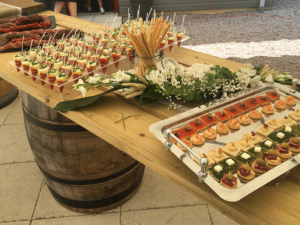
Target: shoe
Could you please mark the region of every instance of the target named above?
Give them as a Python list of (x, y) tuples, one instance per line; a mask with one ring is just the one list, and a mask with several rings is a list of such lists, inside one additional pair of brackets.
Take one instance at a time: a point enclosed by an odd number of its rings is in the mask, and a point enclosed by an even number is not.
[(90, 13), (91, 10), (91, 6), (87, 6), (89, 5), (87, 3), (85, 6)]
[(103, 14), (105, 14), (105, 11), (103, 7), (101, 7), (99, 12)]

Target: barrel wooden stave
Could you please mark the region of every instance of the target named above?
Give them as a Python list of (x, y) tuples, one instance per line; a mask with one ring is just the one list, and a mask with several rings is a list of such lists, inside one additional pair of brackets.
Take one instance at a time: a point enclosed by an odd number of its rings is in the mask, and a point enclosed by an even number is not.
[(18, 90), (16, 87), (11, 84), (0, 77), (0, 109), (8, 105), (14, 101), (18, 96), (19, 91)]
[(51, 109), (26, 93), (22, 93), (24, 118), (26, 131), (31, 148), (37, 163), (43, 173), (47, 185), (53, 196), (60, 204), (69, 209), (77, 212), (92, 213), (105, 211), (116, 207), (125, 202), (134, 195), (139, 188), (142, 180), (145, 166), (98, 137), (87, 131), (62, 115)]

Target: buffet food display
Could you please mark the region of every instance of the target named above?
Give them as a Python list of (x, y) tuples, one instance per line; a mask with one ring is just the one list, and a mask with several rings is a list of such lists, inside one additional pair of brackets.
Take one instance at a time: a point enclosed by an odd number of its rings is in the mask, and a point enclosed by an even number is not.
[[(300, 160), (300, 122), (300, 98), (289, 92), (288, 88), (279, 85), (265, 87), (248, 94), (242, 94), (221, 104), (205, 109), (196, 108), (154, 124), (150, 126), (149, 130), (166, 145), (165, 131), (171, 129), (174, 136), (199, 156), (208, 160), (207, 169), (208, 177), (203, 179), (219, 196), (228, 201), (238, 201), (258, 188), (278, 177), (299, 164)], [(201, 171), (199, 157), (195, 157), (190, 151), (173, 138), (171, 138), (172, 144), (171, 151), (198, 175)]]
[[(136, 51), (143, 54), (145, 56), (150, 57), (157, 52), (164, 52), (165, 47), (171, 50), (170, 46), (176, 44), (180, 47), (180, 43), (189, 39), (189, 37), (185, 36), (183, 30), (178, 30), (179, 36), (170, 44), (163, 44), (163, 39), (171, 36), (175, 37), (176, 31), (167, 20), (163, 21), (162, 18), (156, 18), (155, 23), (153, 18), (150, 23), (141, 19), (128, 21), (121, 27), (113, 28), (107, 30), (103, 29), (94, 33), (83, 35), (82, 30), (68, 29), (51, 29), (46, 31), (41, 29), (37, 30), (9, 33), (2, 36), (0, 40), (3, 44), (3, 50), (21, 48), (21, 53), (15, 54), (13, 60), (8, 63), (12, 66), (11, 72), (16, 67), (17, 71), (27, 76), (31, 76), (33, 81), (37, 79), (41, 81), (41, 85), (48, 86), (52, 91), (56, 86), (61, 94), (63, 100), (67, 100), (72, 99), (74, 95), (63, 96), (64, 86), (69, 84), (71, 91), (73, 84), (77, 84), (78, 80), (84, 77), (93, 76), (95, 73), (103, 75), (107, 73), (108, 66), (113, 65), (118, 69), (120, 61), (128, 58), (132, 61)], [(149, 69), (156, 66), (156, 61), (152, 59), (146, 60), (146, 64), (140, 64)], [(23, 50), (24, 46), (29, 48), (27, 52)], [(140, 74), (143, 67), (139, 67)], [(169, 30), (170, 26), (172, 28), (170, 33)], [(145, 68), (143, 70), (145, 76)]]

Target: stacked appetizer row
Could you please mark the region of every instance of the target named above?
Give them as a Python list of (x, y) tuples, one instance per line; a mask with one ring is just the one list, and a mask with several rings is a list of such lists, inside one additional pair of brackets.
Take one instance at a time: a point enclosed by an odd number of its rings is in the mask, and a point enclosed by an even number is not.
[[(206, 140), (214, 140), (217, 138), (217, 134), (224, 135), (228, 134), (230, 130), (240, 130), (241, 125), (248, 126), (252, 121), (256, 122), (262, 118), (263, 114), (270, 115), (276, 113), (271, 103), (275, 101), (274, 107), (278, 109), (283, 110), (296, 104), (296, 100), (292, 96), (288, 96), (283, 100), (281, 99), (276, 90), (273, 91), (268, 92), (263, 96), (254, 97), (226, 108), (223, 110), (213, 114), (209, 113), (198, 118), (184, 126), (178, 129), (173, 130), (173, 134), (188, 146), (191, 148), (193, 144), (198, 146), (204, 144)], [(265, 126), (261, 126), (257, 131), (258, 133), (264, 135), (267, 131), (265, 130), (273, 131), (269, 128), (265, 128)], [(172, 137), (172, 141), (181, 149), (185, 151), (184, 147), (178, 143)], [(298, 111), (296, 111), (289, 114), (295, 117), (296, 119)], [(262, 106), (262, 113), (260, 112), (256, 109)], [(217, 125), (215, 129), (211, 127)], [(202, 135), (198, 133), (203, 131)], [(286, 120), (284, 117), (282, 120)]]

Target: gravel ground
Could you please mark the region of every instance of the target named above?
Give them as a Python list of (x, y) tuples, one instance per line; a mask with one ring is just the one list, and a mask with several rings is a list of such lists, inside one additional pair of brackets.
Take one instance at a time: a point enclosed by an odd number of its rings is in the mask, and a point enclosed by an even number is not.
[[(269, 64), (270, 67), (282, 72), (289, 71), (295, 77), (300, 78), (300, 0), (278, 0), (278, 5), (272, 8), (272, 12), (262, 13), (255, 11), (249, 11), (225, 13), (226, 16), (243, 15), (247, 14), (252, 15), (270, 15), (286, 17), (294, 20), (298, 20), (298, 22), (277, 18), (258, 17), (248, 16), (229, 18), (216, 14), (211, 15), (197, 14), (188, 14), (185, 18), (185, 26), (187, 35), (191, 36), (190, 48), (198, 51), (234, 61), (244, 63), (248, 62), (255, 66), (262, 64)], [(176, 15), (176, 26), (180, 28), (183, 15)]]

